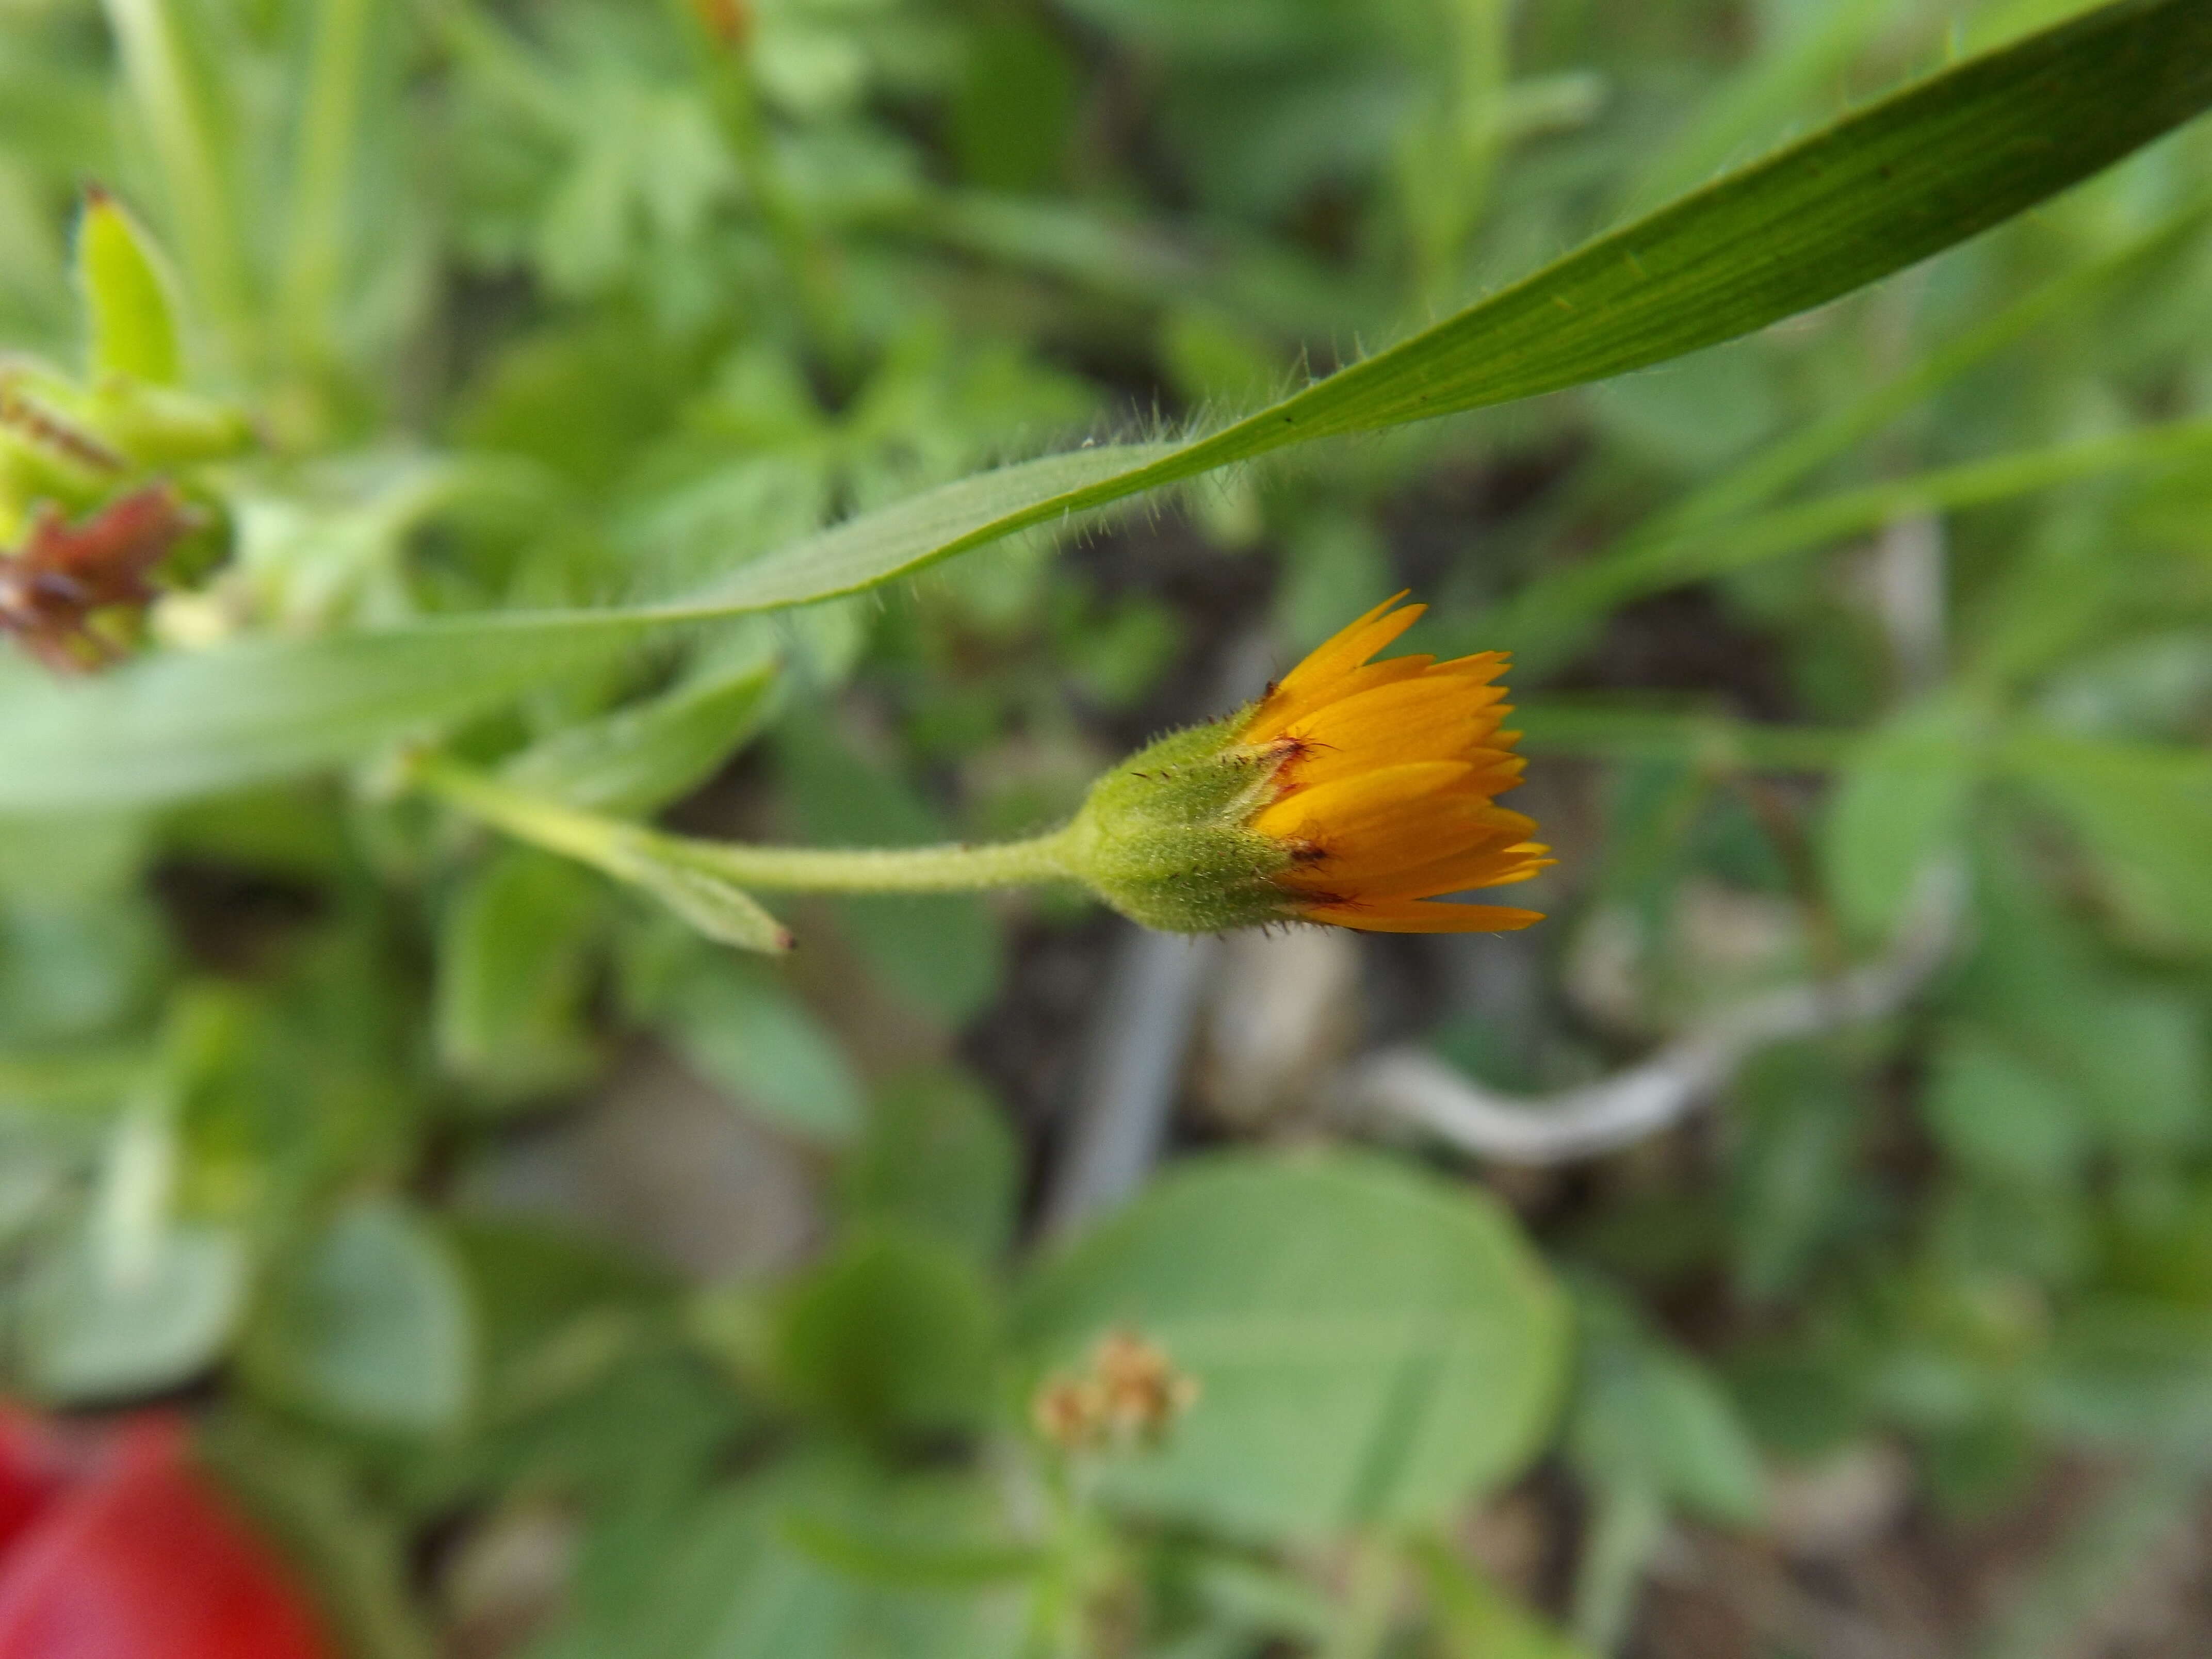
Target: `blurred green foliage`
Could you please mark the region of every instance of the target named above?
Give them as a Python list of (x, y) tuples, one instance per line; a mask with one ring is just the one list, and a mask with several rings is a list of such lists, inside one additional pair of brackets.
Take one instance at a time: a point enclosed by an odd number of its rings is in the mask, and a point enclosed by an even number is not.
[[(83, 1408), (186, 1390), (215, 1462), (308, 1565), (357, 1653), (571, 1656), (1565, 1656), (1619, 1644), (1671, 1527), (1769, 1527), (1777, 1480), (1893, 1443), (1947, 1515), (2016, 1503), (2063, 1452), (2152, 1471), (2090, 1517), (1990, 1651), (2032, 1652), (2125, 1571), (2098, 1531), (2154, 1532), (2212, 1457), (2212, 134), (2189, 128), (2100, 173), (2212, 99), (2202, 7), (2130, 0), (2052, 37), (2071, 0), (10, 0), (0, 40), (0, 543), (160, 479), (195, 517), (148, 615), (95, 619), (127, 666), (60, 690), (21, 651), (0, 655), (0, 1280), (9, 1388)], [(1300, 649), (1403, 584), (1435, 603), (1419, 649), (1516, 648), (1539, 816), (1565, 853), (1532, 935), (1370, 952), (1377, 1022), (1501, 1086), (1567, 1088), (1778, 986), (1829, 987), (1960, 894), (1937, 968), (1894, 1012), (1764, 1048), (1698, 1121), (1565, 1179), (1498, 1180), (1450, 1149), (1317, 1146), (1315, 1123), (1249, 1122), (1076, 1237), (1038, 1243), (1024, 1218), (1054, 1145), (1005, 1048), (1050, 951), (1102, 954), (1098, 927), (1062, 895), (778, 900), (774, 912), (665, 857), (650, 830), (862, 846), (1019, 834), (1064, 817), (1097, 769), (1194, 704), (1233, 635)], [(1157, 1444), (1068, 1453), (1031, 1422), (1033, 1391), (1119, 1328), (1155, 1341), (1200, 1392)], [(1944, 80), (1514, 289), (1508, 280), (1967, 52), (2025, 40), (2021, 55)], [(1516, 1487), (1575, 1496), (1564, 1561), (1518, 1580), (1463, 1546), (1466, 1519)], [(435, 739), (507, 806), (464, 814), (409, 790), (404, 748)], [(1161, 483), (1160, 516), (1063, 520)]]

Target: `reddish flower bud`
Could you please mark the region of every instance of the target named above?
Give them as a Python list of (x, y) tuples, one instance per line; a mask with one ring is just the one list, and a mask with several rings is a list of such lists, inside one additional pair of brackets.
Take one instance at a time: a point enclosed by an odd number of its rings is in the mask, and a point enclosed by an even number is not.
[(49, 503), (41, 509), (20, 549), (0, 550), (0, 631), (12, 634), (44, 663), (60, 672), (104, 667), (119, 653), (91, 626), (97, 613), (112, 609), (141, 611), (156, 597), (149, 575), (193, 526), (193, 516), (173, 491), (156, 484), (120, 497), (75, 525)]

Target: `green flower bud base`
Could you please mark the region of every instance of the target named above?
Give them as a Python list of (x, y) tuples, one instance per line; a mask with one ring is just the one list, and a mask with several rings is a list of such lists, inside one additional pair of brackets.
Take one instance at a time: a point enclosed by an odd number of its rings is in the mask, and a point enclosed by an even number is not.
[(1221, 721), (1170, 734), (1099, 779), (1065, 834), (1061, 856), (1068, 866), (1121, 913), (1148, 927), (1176, 932), (1216, 932), (1291, 919), (1295, 913), (1273, 878), (1290, 866), (1292, 856), (1282, 843), (1246, 827), (1267, 799), (1282, 757), (1273, 749), (1247, 747), (1236, 741), (1247, 714), (1243, 711)]

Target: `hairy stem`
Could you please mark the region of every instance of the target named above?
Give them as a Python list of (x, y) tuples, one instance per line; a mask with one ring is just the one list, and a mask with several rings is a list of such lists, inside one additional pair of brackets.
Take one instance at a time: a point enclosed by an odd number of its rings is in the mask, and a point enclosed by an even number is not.
[(889, 893), (952, 891), (1074, 878), (1063, 854), (1065, 829), (1026, 841), (981, 845), (953, 844), (908, 848), (832, 849), (726, 843), (672, 835), (629, 822), (581, 811), (522, 791), (442, 758), (425, 756), (412, 761), (409, 777), (416, 786), (526, 841), (599, 866), (617, 849), (642, 854), (747, 888), (792, 890)]

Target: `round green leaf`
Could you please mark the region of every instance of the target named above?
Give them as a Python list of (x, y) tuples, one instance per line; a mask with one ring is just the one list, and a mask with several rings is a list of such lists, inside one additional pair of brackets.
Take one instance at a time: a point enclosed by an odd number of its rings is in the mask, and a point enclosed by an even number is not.
[(934, 1240), (886, 1228), (858, 1236), (792, 1290), (779, 1312), (776, 1335), (781, 1377), (799, 1402), (848, 1433), (881, 1442), (975, 1426), (989, 1406), (1000, 1316), (977, 1268), (958, 1251)]
[(470, 1310), (459, 1274), (445, 1245), (415, 1217), (391, 1200), (369, 1200), (343, 1211), (290, 1272), (281, 1277), (246, 1354), (255, 1377), (273, 1391), (335, 1420), (384, 1431), (428, 1433), (452, 1425), (466, 1408), (473, 1381), (473, 1334)]
[(1410, 1523), (1436, 1519), (1478, 1490), (1510, 1477), (1540, 1443), (1557, 1401), (1566, 1338), (1562, 1298), (1505, 1212), (1483, 1193), (1368, 1155), (1333, 1152), (1280, 1156), (1231, 1155), (1194, 1160), (1033, 1275), (1021, 1300), (1018, 1326), (1024, 1349), (1040, 1364), (1075, 1365), (1098, 1336), (1118, 1325), (1139, 1331), (1199, 1381), (1201, 1395), (1160, 1450), (1115, 1461), (1103, 1475), (1107, 1494), (1126, 1506), (1267, 1538), (1309, 1536), (1362, 1522)]
[(77, 1234), (33, 1274), (27, 1290), (24, 1336), (30, 1380), (46, 1398), (72, 1403), (119, 1398), (174, 1387), (213, 1364), (229, 1338), (245, 1297), (246, 1254), (235, 1236), (210, 1227), (179, 1226), (167, 1232), (141, 1271), (132, 1271), (105, 1260), (91, 1231)]

